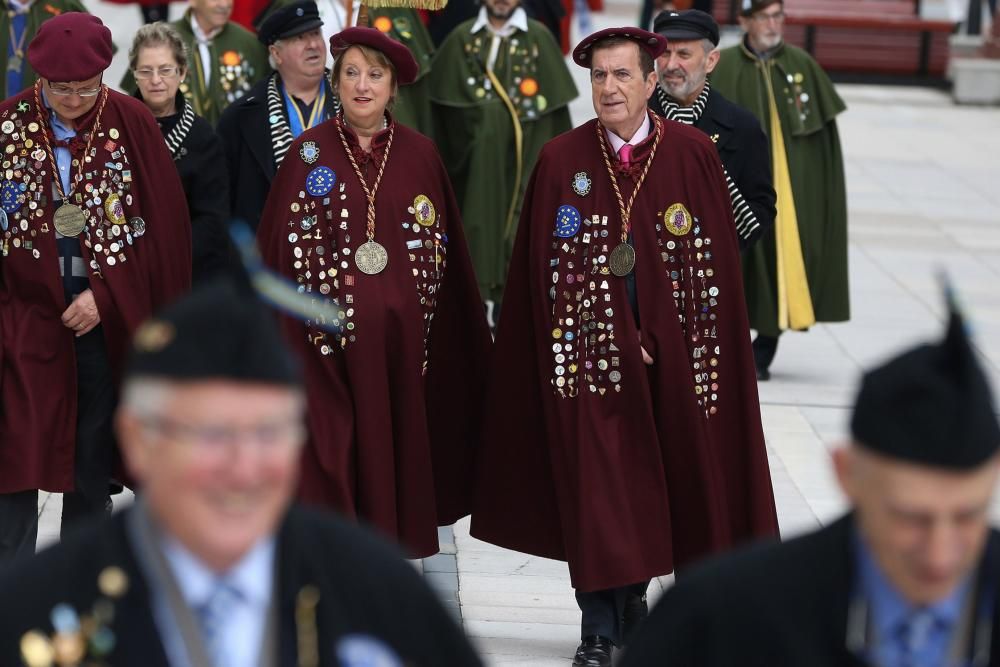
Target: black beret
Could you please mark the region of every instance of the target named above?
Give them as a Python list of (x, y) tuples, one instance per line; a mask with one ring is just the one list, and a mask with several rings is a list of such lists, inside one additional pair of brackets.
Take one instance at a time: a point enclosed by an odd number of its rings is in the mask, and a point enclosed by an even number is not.
[(959, 470), (974, 469), (989, 459), (1000, 449), (1000, 425), (995, 414), (990, 387), (969, 340), (961, 315), (953, 306), (945, 339), (941, 343), (923, 345), (908, 351), (864, 375), (856, 401), (851, 427), (854, 440), (863, 448), (888, 457), (930, 466)]
[(323, 25), (316, 3), (312, 0), (300, 0), (277, 10), (268, 16), (260, 25), (257, 35), (259, 40), (268, 46), (280, 39), (291, 37), (310, 31)]
[(718, 24), (710, 14), (699, 10), (692, 9), (681, 11), (670, 10), (661, 12), (654, 19), (654, 32), (667, 38), (669, 42), (708, 39), (717, 47), (720, 40)]
[(773, 4), (779, 3), (783, 4), (783, 0), (741, 0), (741, 16), (749, 16)]
[(164, 309), (139, 327), (134, 334), (125, 378), (146, 377), (180, 381), (219, 380), (299, 386), (301, 381), (299, 366), (286, 346), (279, 331), (274, 314), (260, 302), (249, 286), (240, 288), (233, 279), (222, 278), (201, 287)]

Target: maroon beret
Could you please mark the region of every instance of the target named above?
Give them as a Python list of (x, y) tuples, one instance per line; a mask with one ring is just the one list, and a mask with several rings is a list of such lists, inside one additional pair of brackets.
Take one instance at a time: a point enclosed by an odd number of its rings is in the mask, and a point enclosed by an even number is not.
[(621, 38), (631, 40), (635, 42), (654, 59), (661, 55), (667, 46), (667, 39), (661, 35), (653, 33), (634, 27), (620, 27), (601, 30), (583, 39), (576, 47), (573, 52), (573, 59), (579, 66), (591, 68), (591, 55), (592, 49), (597, 42), (609, 38)]
[(365, 27), (350, 27), (331, 37), (331, 52), (335, 58), (339, 58), (342, 54), (352, 46), (359, 45), (367, 46), (383, 53), (394, 66), (398, 83), (402, 85), (411, 83), (415, 80), (419, 70), (418, 65), (408, 47), (394, 40), (376, 29)]
[(27, 52), (28, 61), (39, 76), (50, 81), (61, 82), (84, 81), (104, 72), (112, 62), (113, 48), (111, 33), (98, 17), (83, 12), (68, 12), (44, 22), (31, 42)]

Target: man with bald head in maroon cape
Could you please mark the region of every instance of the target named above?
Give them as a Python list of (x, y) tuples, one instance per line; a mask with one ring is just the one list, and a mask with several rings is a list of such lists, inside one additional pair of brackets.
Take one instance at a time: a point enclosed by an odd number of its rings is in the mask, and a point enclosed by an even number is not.
[(648, 114), (645, 106), (657, 83), (652, 61), (666, 47), (666, 39), (635, 28), (604, 29), (583, 41), (574, 52), (575, 62), (590, 69), (596, 118), (544, 146), (526, 193), (499, 326), (471, 529), (475, 537), (519, 551), (567, 561), (583, 617), (575, 665), (610, 665), (614, 645), (621, 646), (645, 612), (645, 590), (651, 577), (682, 569), (697, 559), (752, 538), (778, 533), (761, 423), (732, 210), (720, 161), (711, 141), (698, 130)]
[(110, 422), (129, 334), (157, 308), (189, 289), (191, 274), (190, 226), (182, 187), (157, 126), (142, 102), (107, 89), (101, 79), (112, 58), (111, 33), (96, 16), (69, 12), (45, 22), (27, 50), (28, 61), (40, 77), (34, 86), (0, 104), (0, 393), (0, 560), (33, 553), (37, 532), (37, 490), (63, 492), (63, 532), (85, 516), (106, 511), (114, 448)]

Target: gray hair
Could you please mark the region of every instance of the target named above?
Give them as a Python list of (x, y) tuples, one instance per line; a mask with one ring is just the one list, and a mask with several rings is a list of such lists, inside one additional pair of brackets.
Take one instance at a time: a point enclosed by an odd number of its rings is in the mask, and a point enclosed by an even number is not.
[(137, 377), (126, 380), (121, 389), (120, 407), (140, 417), (148, 417), (160, 413), (165, 405), (170, 399), (174, 388), (172, 383), (165, 380), (147, 377)]
[(278, 67), (272, 51), (270, 47), (279, 47), (282, 43), (282, 39), (277, 39), (269, 45), (268, 50), (268, 62), (271, 69), (277, 71)]
[(188, 52), (187, 47), (180, 35), (173, 27), (162, 21), (142, 26), (136, 33), (129, 51), (129, 70), (135, 70), (140, 50), (146, 47), (168, 46), (171, 50), (179, 69), (186, 72), (188, 64)]

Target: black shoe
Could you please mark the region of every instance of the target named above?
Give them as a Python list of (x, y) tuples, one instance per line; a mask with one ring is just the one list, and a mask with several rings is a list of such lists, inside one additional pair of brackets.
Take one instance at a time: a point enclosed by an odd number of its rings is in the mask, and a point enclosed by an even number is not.
[(765, 368), (761, 368), (757, 367), (756, 370), (756, 376), (758, 381), (768, 381), (771, 376), (769, 369)]
[(577, 650), (572, 664), (576, 667), (611, 667), (612, 661), (613, 644), (610, 639), (597, 635), (593, 635), (584, 638)]
[(622, 645), (626, 646), (630, 643), (641, 624), (648, 617), (648, 607), (646, 594), (629, 594), (626, 598), (624, 603), (622, 621)]

